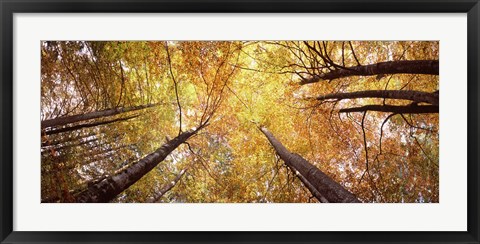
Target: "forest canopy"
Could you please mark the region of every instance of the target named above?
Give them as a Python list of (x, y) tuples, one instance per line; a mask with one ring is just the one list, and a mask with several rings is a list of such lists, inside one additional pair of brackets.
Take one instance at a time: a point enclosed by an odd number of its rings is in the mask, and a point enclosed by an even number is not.
[(439, 43), (435, 41), (42, 41), (41, 49), (41, 203), (60, 202), (253, 203), (309, 202), (323, 203), (346, 202), (358, 203), (387, 202), (439, 202)]

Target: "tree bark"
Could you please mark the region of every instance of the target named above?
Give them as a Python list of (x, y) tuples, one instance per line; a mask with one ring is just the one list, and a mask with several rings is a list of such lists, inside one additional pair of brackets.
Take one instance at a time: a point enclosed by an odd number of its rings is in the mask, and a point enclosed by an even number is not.
[(154, 152), (148, 155), (124, 169), (111, 176), (109, 176), (89, 186), (86, 190), (75, 196), (76, 202), (84, 203), (99, 202), (109, 202), (120, 193), (136, 182), (155, 167), (169, 155), (175, 149), (198, 131), (201, 127), (197, 129), (184, 132), (163, 145)]
[(95, 158), (102, 157), (102, 155), (109, 155), (113, 153), (116, 154), (120, 153), (117, 151), (119, 150), (127, 147), (130, 145), (124, 145), (116, 147), (105, 149), (98, 149), (94, 148), (86, 152), (81, 153), (75, 156), (78, 157), (85, 158), (89, 158), (93, 159)]
[(289, 167), (293, 172), (296, 172), (296, 175), (304, 185), (306, 187), (307, 187), (312, 194), (319, 202), (324, 203), (328, 203), (329, 201), (311, 184), (306, 178), (293, 168)]
[(51, 145), (45, 144), (42, 143), (42, 149), (46, 150), (49, 149), (53, 149), (57, 151), (59, 150), (63, 150), (87, 144), (89, 143), (98, 141), (98, 138), (92, 138), (94, 139), (90, 139), (83, 141), (81, 141), (77, 143), (67, 144), (66, 145), (58, 144)]
[(175, 179), (164, 186), (153, 198), (148, 201), (150, 203), (154, 203), (159, 201), (163, 195), (173, 188), (180, 180), (183, 176), (186, 173), (187, 169), (183, 169), (175, 178)]
[(66, 127), (64, 128), (47, 131), (46, 130), (45, 135), (51, 135), (66, 132), (80, 129), (85, 128), (94, 127), (96, 126), (108, 124), (121, 121), (125, 121), (130, 119), (138, 117), (140, 115), (135, 115), (133, 116), (132, 116), (124, 118), (119, 118), (111, 120), (104, 121), (91, 123), (87, 124), (82, 124), (74, 126)]
[(439, 93), (437, 92), (430, 93), (426, 92), (406, 90), (367, 90), (365, 91), (361, 91), (346, 93), (334, 93), (316, 97), (315, 99), (319, 100), (336, 99), (340, 100), (343, 99), (370, 98), (378, 98), (401, 99), (410, 100), (419, 103), (428, 103), (434, 105), (439, 105)]
[(317, 82), (321, 80), (332, 80), (334, 79), (352, 76), (370, 76), (375, 75), (398, 74), (420, 74), (439, 75), (439, 60), (404, 60), (402, 61), (396, 61), (380, 62), (375, 64), (354, 66), (345, 68), (340, 68), (329, 72), (316, 75), (309, 79), (305, 79), (300, 82), (301, 85)]
[[(82, 141), (85, 139), (87, 139), (92, 136), (97, 136), (97, 133), (89, 133), (85, 135), (79, 135), (74, 137), (70, 137), (53, 141), (49, 140), (46, 138), (42, 138), (42, 142), (41, 147), (62, 147), (67, 145), (71, 145), (73, 143), (77, 141)], [(44, 135), (42, 131), (42, 136), (46, 135), (45, 134)]]
[[(358, 203), (360, 202), (355, 196), (316, 167), (299, 155), (288, 151), (266, 128), (262, 127), (260, 129), (267, 138), (277, 153), (287, 166), (294, 170), (295, 174), (300, 175), (308, 182), (305, 184), (316, 198), (317, 192), (329, 202), (336, 203)], [(321, 198), (317, 198), (320, 202), (324, 200)], [(309, 188), (313, 186), (313, 190)]]
[(145, 109), (146, 108), (158, 106), (160, 104), (146, 104), (148, 105), (143, 105), (131, 107), (123, 107), (98, 111), (82, 114), (70, 116), (66, 116), (53, 119), (46, 120), (41, 122), (41, 128), (43, 129), (49, 127), (66, 125), (66, 124), (78, 122), (97, 118), (110, 116), (137, 110)]
[(366, 106), (350, 108), (340, 109), (339, 111), (340, 113), (361, 112), (369, 111), (388, 112), (400, 114), (413, 114), (434, 113), (439, 113), (439, 107), (434, 105), (424, 105), (420, 106), (416, 105), (398, 106), (392, 105), (366, 105)]

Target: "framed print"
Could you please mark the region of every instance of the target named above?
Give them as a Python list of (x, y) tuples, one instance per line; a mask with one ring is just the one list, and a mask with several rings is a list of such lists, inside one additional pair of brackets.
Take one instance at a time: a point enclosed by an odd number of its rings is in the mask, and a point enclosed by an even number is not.
[(1, 243), (98, 242), (154, 243), (237, 242), (265, 243), (370, 242), (433, 242), (478, 243), (478, 28), (478, 1), (429, 1), (397, 2), (341, 1), (337, 2), (313, 1), (298, 3), (286, 1), (189, 1), (173, 2), (160, 0), (138, 3), (131, 1), (80, 1), (76, 2), (2, 1), (1, 125)]

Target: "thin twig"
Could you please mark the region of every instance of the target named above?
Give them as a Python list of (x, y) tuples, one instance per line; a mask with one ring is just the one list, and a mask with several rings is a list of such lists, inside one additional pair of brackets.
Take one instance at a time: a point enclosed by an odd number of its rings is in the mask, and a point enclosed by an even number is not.
[(177, 82), (174, 75), (172, 70), (171, 59), (167, 42), (165, 42), (165, 46), (169, 68), (169, 72), (171, 76), (174, 83), (174, 87), (175, 91), (176, 99), (179, 111), (179, 130), (178, 134), (179, 136), (182, 132), (182, 110), (181, 105), (179, 99), (178, 91)]
[(361, 125), (363, 133), (363, 137), (364, 143), (365, 153), (366, 169), (362, 175), (361, 180), (360, 178), (359, 185), (363, 179), (364, 175), (368, 172), (369, 168), (368, 154), (368, 150), (366, 136), (364, 125), (364, 122), (367, 112), (366, 110), (363, 115)]
[(361, 64), (358, 59), (354, 51), (354, 49), (350, 40), (349, 43), (352, 53), (354, 57), (354, 58), (359, 66), (361, 66)]

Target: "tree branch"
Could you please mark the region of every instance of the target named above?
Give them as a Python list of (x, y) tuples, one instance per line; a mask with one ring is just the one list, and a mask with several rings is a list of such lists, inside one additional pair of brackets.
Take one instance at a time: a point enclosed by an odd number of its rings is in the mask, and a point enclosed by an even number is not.
[(169, 68), (169, 72), (171, 76), (174, 83), (174, 87), (175, 91), (176, 99), (179, 111), (179, 131), (178, 135), (180, 135), (182, 132), (182, 110), (181, 105), (179, 99), (178, 91), (177, 82), (173, 73), (172, 68), (170, 55), (167, 41), (165, 44), (166, 54), (167, 52), (167, 57)]
[(363, 134), (363, 138), (365, 153), (366, 168), (360, 179), (359, 183), (359, 185), (361, 181), (362, 181), (365, 174), (366, 173), (370, 174), (369, 173), (369, 160), (368, 151), (366, 135), (365, 131), (364, 122), (367, 112), (368, 111), (364, 111), (362, 119), (361, 126)]
[(367, 90), (365, 91), (361, 91), (345, 93), (336, 93), (328, 94), (316, 97), (315, 99), (321, 101), (329, 99), (338, 99), (340, 100), (345, 99), (368, 98), (380, 98), (401, 99), (410, 100), (419, 103), (423, 102), (438, 106), (439, 104), (439, 93), (435, 92), (431, 93), (419, 91), (403, 90)]
[(82, 124), (74, 126), (66, 127), (59, 129), (47, 131), (44, 133), (47, 135), (57, 134), (59, 133), (71, 131), (80, 129), (85, 128), (94, 127), (96, 126), (108, 124), (121, 121), (125, 121), (139, 116), (141, 115), (135, 115), (131, 116), (123, 118), (119, 118), (111, 120), (104, 121), (100, 122), (96, 122), (87, 124)]
[(301, 85), (317, 82), (321, 80), (331, 80), (345, 77), (354, 76), (368, 76), (386, 74), (422, 74), (439, 75), (439, 60), (400, 60), (398, 61), (394, 61), (380, 62), (375, 64), (354, 66), (346, 68), (341, 69), (333, 70), (329, 72), (316, 75), (308, 79), (305, 79), (300, 82)]
[(130, 107), (120, 107), (98, 111), (75, 115), (69, 116), (57, 117), (59, 118), (45, 120), (41, 122), (41, 128), (43, 129), (49, 127), (66, 125), (66, 124), (78, 122), (97, 118), (110, 116), (132, 111), (153, 107), (160, 105), (160, 103), (155, 103), (157, 104), (152, 104), (142, 105)]
[(351, 41), (349, 41), (349, 45), (351, 49), (353, 56), (359, 66), (361, 65), (361, 64), (358, 59), (354, 51), (354, 49), (352, 45)]
[(433, 113), (439, 113), (439, 107), (434, 105), (424, 105), (420, 106), (412, 105), (403, 106), (389, 105), (366, 105), (366, 106), (350, 108), (340, 109), (339, 111), (340, 113), (361, 112), (369, 111), (388, 112), (402, 114), (412, 114)]
[(161, 198), (166, 193), (170, 190), (177, 184), (188, 169), (188, 168), (181, 170), (172, 181), (167, 184), (157, 193), (149, 200), (146, 202), (153, 203), (158, 202)]

